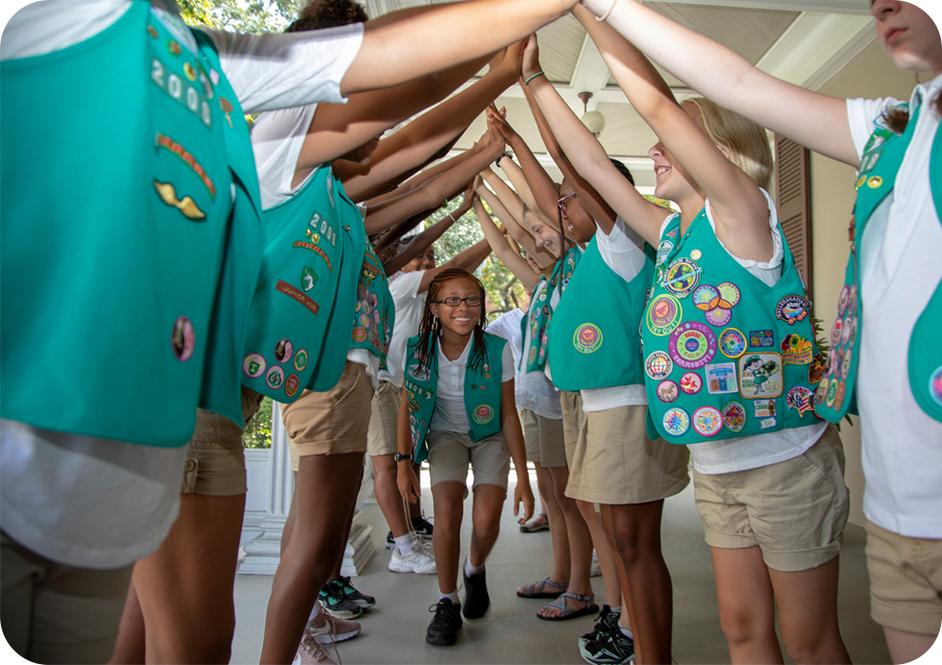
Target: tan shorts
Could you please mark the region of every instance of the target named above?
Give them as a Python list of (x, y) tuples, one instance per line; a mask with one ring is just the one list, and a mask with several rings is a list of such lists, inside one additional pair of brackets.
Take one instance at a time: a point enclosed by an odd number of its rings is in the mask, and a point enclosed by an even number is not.
[(134, 564), (114, 569), (92, 569), (70, 566), (50, 560), (12, 540), (3, 533), (0, 560), (0, 617), (4, 636), (12, 648), (24, 658), (37, 663), (106, 663), (111, 656)]
[(696, 505), (704, 526), (706, 542), (713, 547), (733, 549), (760, 546), (766, 566), (784, 572), (807, 570), (825, 564), (839, 554), (843, 532), (848, 516), (848, 491), (844, 481), (844, 452), (836, 428), (828, 427), (818, 442), (804, 453), (793, 458), (763, 467), (725, 474), (702, 474), (694, 471), (694, 484)]
[[(241, 428), (227, 418), (203, 409), (198, 409), (195, 429), (189, 444), (183, 477), (181, 493), (211, 496), (231, 496), (245, 494), (247, 490), (245, 459)], [(242, 393), (242, 416), (246, 423), (252, 418), (258, 409), (262, 396), (243, 386)]]
[(390, 455), (396, 452), (397, 438), (397, 428), (401, 389), (386, 381), (380, 381), (376, 392), (371, 401), (371, 414), (369, 424), (367, 442), (367, 451), (370, 456)]
[(448, 481), (457, 481), (466, 487), (469, 464), (473, 473), (473, 488), (486, 484), (499, 486), (506, 489), (510, 467), (510, 453), (501, 432), (476, 443), (472, 442), (468, 435), (464, 433), (442, 431), (428, 433), (429, 453), (428, 460), (431, 486)]
[(660, 439), (652, 440), (647, 437), (645, 427), (647, 407), (639, 404), (585, 413), (572, 455), (565, 496), (588, 502), (613, 505), (638, 504), (661, 500), (679, 493), (689, 484), (688, 468), (689, 455), (686, 446), (669, 444)]
[(585, 415), (582, 409), (582, 403), (581, 394), (577, 391), (560, 391), (560, 400), (562, 416), (564, 444), (567, 466), (572, 467), (573, 456), (576, 449), (579, 432), (583, 425)]
[(366, 451), (369, 419), (364, 415), (370, 413), (370, 404), (374, 392), (365, 366), (347, 360), (341, 378), (331, 390), (324, 392), (305, 391), (297, 401), (283, 407), (282, 416), (286, 433), (289, 438), (289, 446), (293, 470), (297, 471), (301, 456), (353, 453), (362, 453)]
[(567, 466), (563, 431), (563, 421), (559, 419), (552, 419), (541, 416), (527, 409), (519, 409), (518, 413), (524, 437), (527, 459), (542, 467), (563, 467)]
[(870, 580), (871, 616), (880, 625), (904, 631), (928, 635), (938, 635), (942, 618), (942, 540), (913, 538), (900, 535), (882, 528), (868, 521), (866, 525), (868, 536), (866, 548), (867, 563)]

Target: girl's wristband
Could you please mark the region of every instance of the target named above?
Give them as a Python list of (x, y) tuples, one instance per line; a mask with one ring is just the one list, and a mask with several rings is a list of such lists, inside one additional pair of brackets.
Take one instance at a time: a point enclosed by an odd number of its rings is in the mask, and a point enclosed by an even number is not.
[(544, 75), (544, 71), (540, 70), (525, 79), (525, 85), (529, 85), (530, 82), (541, 75)]

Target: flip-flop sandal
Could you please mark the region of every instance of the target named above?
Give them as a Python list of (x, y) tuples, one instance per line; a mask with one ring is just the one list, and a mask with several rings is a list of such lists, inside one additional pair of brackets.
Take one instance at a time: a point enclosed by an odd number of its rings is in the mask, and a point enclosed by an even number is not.
[[(537, 618), (548, 621), (564, 621), (584, 616), (597, 614), (599, 610), (598, 606), (593, 602), (593, 596), (589, 595), (567, 592), (562, 594), (555, 600), (543, 607), (551, 607), (562, 611), (558, 616), (544, 616), (538, 613)], [(585, 603), (585, 606), (577, 610), (571, 610), (567, 604), (569, 599), (580, 602)]]
[(545, 530), (549, 530), (550, 526), (547, 517), (544, 513), (533, 518), (528, 522), (519, 527), (522, 533), (533, 533)]
[[(540, 581), (529, 584), (517, 590), (516, 595), (521, 598), (554, 599), (564, 592), (568, 586), (568, 582), (557, 582), (548, 577)], [(552, 591), (547, 591), (547, 587), (551, 587)]]

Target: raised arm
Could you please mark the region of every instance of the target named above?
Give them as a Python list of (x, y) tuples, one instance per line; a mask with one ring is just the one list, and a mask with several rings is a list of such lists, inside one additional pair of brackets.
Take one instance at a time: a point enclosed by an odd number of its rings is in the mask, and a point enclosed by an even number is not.
[(577, 0), (470, 0), (465, 2), (437, 5), (426, 12), (400, 20), (389, 20), (378, 26), (364, 25), (364, 36), (360, 49), (341, 81), (341, 92), (345, 94), (393, 85), (494, 52), (522, 38), (570, 10)]
[[(847, 121), (845, 100), (810, 91), (775, 78), (759, 70), (730, 49), (674, 22), (668, 18), (633, 0), (617, 0), (606, 22), (633, 43), (652, 59), (699, 92), (722, 106), (742, 114), (762, 126), (784, 135), (818, 152), (856, 167), (860, 164)], [(582, 4), (594, 14), (601, 16), (612, 6), (612, 0), (585, 0)]]
[(461, 205), (454, 213), (450, 213), (428, 228), (423, 231), (408, 244), (403, 251), (384, 262), (384, 269), (388, 275), (394, 274), (413, 259), (421, 254), (448, 230), (456, 221), (459, 217), (470, 209), (470, 195), (466, 193)]
[(483, 180), (494, 192), (505, 208), (513, 217), (517, 221), (522, 224), (524, 205), (517, 193), (510, 187), (498, 176), (495, 174), (489, 166), (481, 171), (481, 176)]
[[(584, 125), (545, 76), (538, 75), (529, 82), (529, 91), (554, 135), (574, 168), (598, 194), (602, 196), (609, 206), (650, 243), (657, 247), (660, 226), (664, 216), (664, 210), (647, 201), (613, 164), (599, 141)], [(528, 47), (524, 76), (528, 78), (541, 70), (535, 43)], [(606, 233), (611, 233), (611, 226), (608, 220), (600, 220)], [(670, 94), (667, 85), (663, 84), (665, 94)]]
[(532, 290), (535, 286), (539, 279), (539, 274), (532, 269), (527, 262), (509, 243), (503, 232), (496, 226), (479, 199), (475, 198), (473, 207), (480, 226), (489, 245), (494, 254), (524, 285), (528, 290)]
[(475, 190), (481, 199), (485, 201), (513, 238), (534, 260), (541, 270), (554, 264), (558, 258), (542, 247), (538, 247), (532, 234), (521, 221), (516, 220), (505, 208), (497, 196), (482, 184), (478, 186)]
[[(718, 237), (733, 254), (745, 259), (768, 260), (772, 257), (772, 241), (768, 226), (769, 212), (767, 202), (755, 183), (745, 172), (728, 159), (694, 120), (656, 81), (660, 77), (641, 52), (607, 25), (594, 20), (588, 11), (580, 6), (575, 13), (595, 42), (607, 64), (632, 105), (657, 135), (662, 143), (711, 202)], [(693, 114), (699, 115), (697, 108), (691, 105)]]
[(522, 170), (511, 157), (506, 154), (498, 157), (495, 163), (503, 172), (511, 184), (525, 206), (534, 209), (540, 209), (527, 182)]

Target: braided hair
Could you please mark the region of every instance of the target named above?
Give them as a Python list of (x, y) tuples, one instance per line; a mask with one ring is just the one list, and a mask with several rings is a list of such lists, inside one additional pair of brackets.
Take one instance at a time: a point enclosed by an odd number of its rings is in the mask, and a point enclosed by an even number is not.
[(472, 332), (472, 347), (468, 363), (471, 368), (479, 368), (486, 362), (486, 349), (484, 335), (486, 324), (485, 287), (473, 274), (462, 268), (447, 268), (438, 273), (429, 285), (422, 320), (419, 328), (417, 354), (419, 371), (429, 370), (432, 354), (436, 352), (436, 344), (442, 335), (442, 327), (439, 318), (432, 313), (431, 303), (437, 302), (442, 287), (449, 281), (457, 279), (464, 279), (476, 285), (481, 301), (480, 317)]

